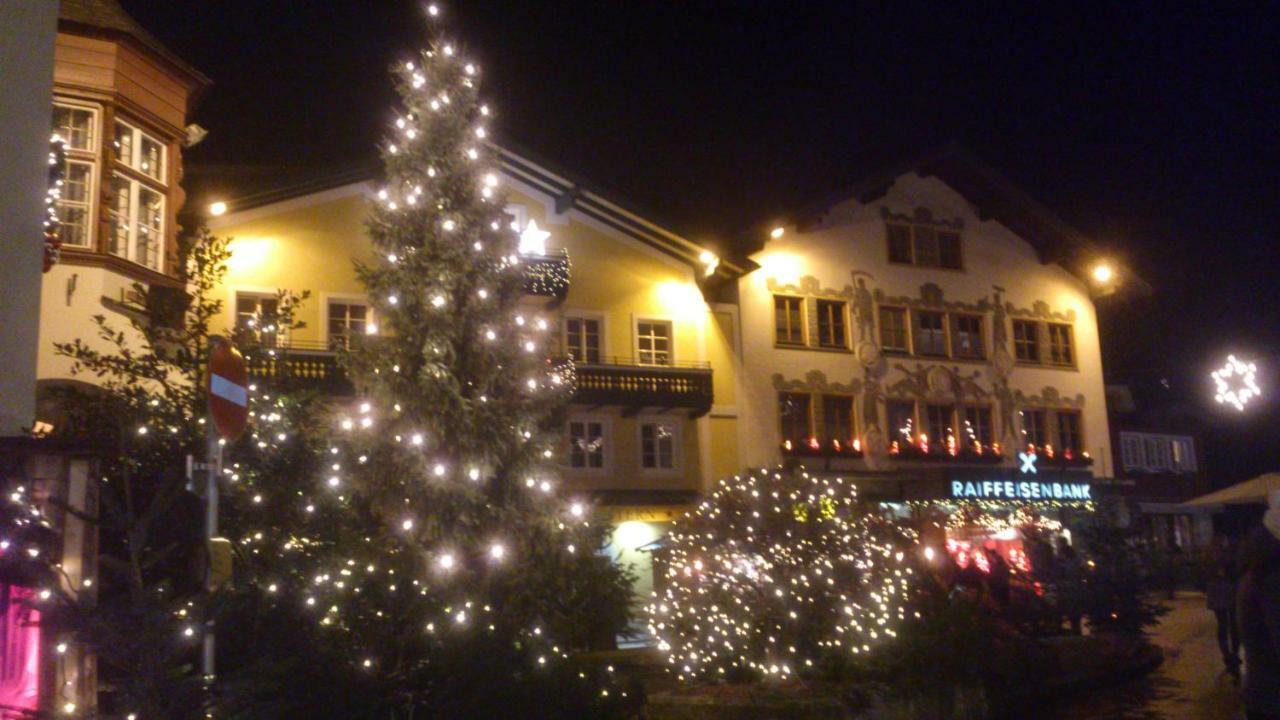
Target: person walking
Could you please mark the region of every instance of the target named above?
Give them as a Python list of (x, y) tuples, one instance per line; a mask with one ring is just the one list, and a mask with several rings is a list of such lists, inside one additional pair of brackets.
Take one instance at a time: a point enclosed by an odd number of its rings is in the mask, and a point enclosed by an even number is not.
[(1236, 561), (1233, 543), (1225, 536), (1219, 535), (1215, 542), (1208, 569), (1206, 592), (1207, 606), (1216, 616), (1218, 644), (1228, 673), (1238, 679), (1240, 672), (1240, 660), (1239, 656), (1240, 642), (1236, 605), (1236, 586), (1237, 582)]
[(1244, 703), (1247, 720), (1280, 720), (1280, 491), (1270, 497), (1270, 506), (1264, 517), (1262, 526), (1254, 530), (1242, 555), (1242, 571), (1238, 589), (1238, 608), (1241, 638), (1245, 652)]
[(1058, 537), (1057, 542), (1057, 560), (1059, 572), (1058, 583), (1058, 598), (1062, 614), (1068, 619), (1073, 634), (1082, 634), (1082, 622), (1084, 599), (1083, 595), (1084, 569), (1083, 563), (1073, 546), (1063, 537)]

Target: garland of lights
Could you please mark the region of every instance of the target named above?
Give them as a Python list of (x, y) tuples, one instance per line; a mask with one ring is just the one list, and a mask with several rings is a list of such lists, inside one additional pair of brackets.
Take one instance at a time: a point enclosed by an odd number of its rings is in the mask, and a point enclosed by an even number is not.
[(781, 468), (775, 471), (761, 470), (721, 481), (708, 498), (674, 525), (668, 537), (666, 588), (649, 607), (650, 625), (670, 666), (680, 679), (740, 680), (804, 674), (829, 654), (858, 655), (870, 652), (878, 642), (896, 636), (896, 627), (905, 617), (913, 572), (905, 555), (915, 536), (859, 505), (854, 483)]
[(45, 215), (43, 221), (42, 245), (43, 249), (43, 272), (48, 272), (60, 260), (61, 238), (61, 224), (58, 214), (57, 203), (61, 198), (64, 185), (65, 165), (65, 141), (55, 133), (50, 141), (48, 181), (45, 199)]

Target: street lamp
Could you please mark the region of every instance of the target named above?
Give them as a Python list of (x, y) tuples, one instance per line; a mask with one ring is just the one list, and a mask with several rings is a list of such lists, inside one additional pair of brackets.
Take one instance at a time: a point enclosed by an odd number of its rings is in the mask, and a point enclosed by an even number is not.
[(1108, 263), (1104, 261), (1094, 266), (1091, 273), (1094, 280), (1100, 284), (1105, 284), (1109, 283), (1114, 279), (1115, 273), (1113, 267)]
[(228, 207), (226, 202), (222, 201), (215, 201), (208, 206), (208, 211), (211, 216), (216, 217), (224, 215), (227, 211)]

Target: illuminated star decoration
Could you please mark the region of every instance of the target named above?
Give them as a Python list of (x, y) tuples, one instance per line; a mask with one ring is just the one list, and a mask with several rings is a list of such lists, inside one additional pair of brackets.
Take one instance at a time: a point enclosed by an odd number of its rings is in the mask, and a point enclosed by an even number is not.
[(521, 234), (518, 248), (518, 252), (523, 255), (546, 256), (546, 241), (551, 233), (540, 229), (537, 225), (536, 221), (531, 219)]
[(1257, 365), (1252, 362), (1243, 362), (1233, 355), (1229, 355), (1224, 365), (1210, 374), (1215, 384), (1215, 400), (1219, 403), (1231, 404), (1239, 411), (1243, 411), (1248, 403), (1262, 395), (1257, 380)]

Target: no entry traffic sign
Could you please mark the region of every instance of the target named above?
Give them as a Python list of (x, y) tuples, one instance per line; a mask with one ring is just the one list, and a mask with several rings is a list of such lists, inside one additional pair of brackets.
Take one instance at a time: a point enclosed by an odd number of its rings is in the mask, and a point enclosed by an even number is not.
[(215, 337), (211, 342), (208, 385), (209, 411), (219, 436), (228, 441), (237, 439), (244, 431), (248, 416), (248, 387), (246, 366), (242, 356), (229, 341)]

